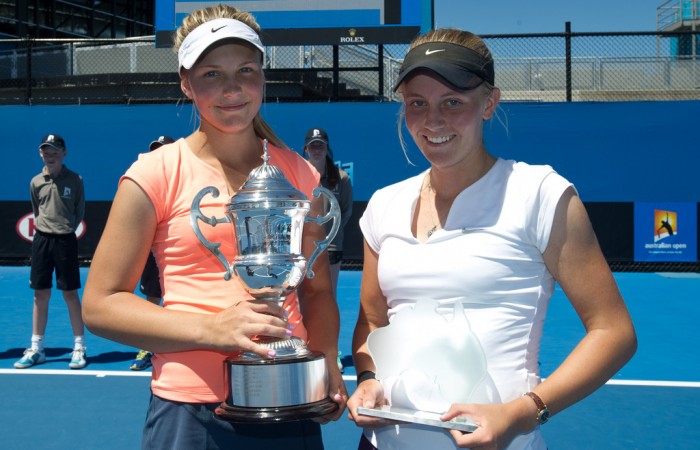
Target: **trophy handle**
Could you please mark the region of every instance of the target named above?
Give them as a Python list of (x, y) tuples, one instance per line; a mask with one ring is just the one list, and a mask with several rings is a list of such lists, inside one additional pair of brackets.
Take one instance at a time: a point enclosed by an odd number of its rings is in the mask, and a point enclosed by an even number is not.
[(223, 278), (228, 281), (232, 275), (232, 268), (226, 258), (219, 250), (221, 243), (212, 243), (206, 239), (200, 230), (198, 220), (202, 221), (213, 227), (220, 223), (230, 223), (230, 217), (218, 218), (214, 216), (210, 218), (203, 215), (200, 209), (200, 203), (204, 196), (211, 193), (212, 197), (215, 198), (219, 196), (219, 191), (214, 185), (201, 189), (194, 198), (192, 202), (190, 214), (190, 222), (195, 234), (200, 241), (211, 253), (215, 255), (222, 264), (226, 270)]
[(324, 240), (314, 242), (316, 248), (308, 260), (307, 267), (308, 267), (307, 274), (308, 278), (314, 278), (313, 265), (315, 259), (319, 256), (321, 252), (327, 248), (332, 240), (336, 235), (340, 226), (340, 208), (337, 200), (331, 191), (323, 187), (318, 186), (314, 189), (312, 193), (314, 197), (318, 197), (322, 194), (329, 198), (330, 204), (330, 209), (326, 215), (313, 218), (307, 217), (305, 221), (321, 224), (333, 219), (333, 224), (330, 231)]

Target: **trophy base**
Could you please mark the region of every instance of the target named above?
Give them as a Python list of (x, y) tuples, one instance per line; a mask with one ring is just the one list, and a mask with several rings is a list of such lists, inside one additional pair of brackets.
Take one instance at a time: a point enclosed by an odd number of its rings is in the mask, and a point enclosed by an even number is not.
[[(311, 354), (310, 350), (306, 347), (306, 343), (302, 339), (293, 336), (285, 339), (272, 338), (263, 336), (257, 336), (253, 339), (259, 344), (271, 350), (274, 350), (277, 355), (273, 361), (293, 360), (305, 357)], [(240, 355), (229, 360), (232, 364), (239, 363), (250, 363), (267, 364), (270, 360), (263, 358), (256, 354), (245, 352)]]
[(235, 406), (223, 403), (214, 410), (218, 418), (233, 423), (277, 423), (310, 419), (332, 413), (338, 409), (338, 404), (334, 402), (329, 398), (309, 404), (280, 407), (243, 407)]
[(322, 353), (309, 351), (305, 346), (297, 349), (300, 353), (271, 359), (257, 357), (257, 355), (243, 355), (226, 361), (230, 396), (216, 410), (217, 417), (230, 422), (251, 422), (266, 423), (302, 420), (325, 415), (337, 411), (338, 405), (329, 398), (329, 384), (325, 358)]

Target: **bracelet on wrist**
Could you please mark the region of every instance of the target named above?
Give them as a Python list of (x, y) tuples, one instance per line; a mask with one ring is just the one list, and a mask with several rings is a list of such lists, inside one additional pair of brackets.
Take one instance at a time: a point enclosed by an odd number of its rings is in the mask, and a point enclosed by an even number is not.
[(366, 371), (362, 371), (358, 376), (357, 374), (357, 383), (358, 387), (363, 381), (365, 381), (369, 379), (376, 379), (376, 376), (375, 372), (368, 370), (364, 370)]

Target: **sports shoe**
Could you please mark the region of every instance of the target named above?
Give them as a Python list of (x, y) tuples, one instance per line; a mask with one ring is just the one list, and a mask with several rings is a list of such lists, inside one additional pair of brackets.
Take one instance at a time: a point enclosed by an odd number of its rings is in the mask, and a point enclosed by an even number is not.
[(341, 374), (344, 373), (344, 368), (340, 357), (341, 353), (339, 350), (337, 358), (337, 362), (338, 368)]
[(140, 350), (135, 358), (132, 362), (130, 369), (134, 371), (140, 371), (146, 369), (152, 365), (151, 360), (153, 353), (145, 350)]
[(86, 358), (86, 349), (87, 348), (83, 347), (78, 349), (74, 349), (71, 355), (71, 360), (68, 366), (72, 369), (81, 369), (85, 367), (87, 363)]
[(40, 364), (45, 362), (45, 352), (29, 348), (24, 351), (22, 358), (14, 363), (14, 367), (18, 369), (22, 369), (30, 367), (36, 364)]

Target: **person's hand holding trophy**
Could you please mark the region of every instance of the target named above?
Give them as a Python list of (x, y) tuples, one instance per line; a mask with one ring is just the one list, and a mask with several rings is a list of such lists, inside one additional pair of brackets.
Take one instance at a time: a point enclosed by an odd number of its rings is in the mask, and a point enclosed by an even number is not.
[[(288, 181), (280, 169), (268, 163), (267, 141), (263, 142), (263, 164), (252, 171), (247, 180), (226, 206), (225, 218), (205, 217), (200, 210), (200, 203), (206, 195), (219, 196), (219, 190), (212, 186), (202, 189), (193, 200), (190, 215), (192, 228), (202, 244), (216, 256), (225, 268), (224, 278), (228, 280), (234, 273), (251, 296), (258, 300), (277, 302), (281, 306), (286, 296), (294, 292), (306, 276), (313, 278), (312, 264), (334, 237), (340, 225), (340, 211), (337, 201), (331, 192), (319, 186), (313, 192), (314, 197), (325, 195), (330, 205), (329, 213), (317, 218), (306, 217), (312, 202)], [(323, 353), (310, 350), (302, 339), (295, 337), (284, 339), (256, 335), (255, 342), (274, 351), (275, 358), (265, 358), (251, 352), (242, 352), (226, 361), (230, 390), (228, 398), (215, 412), (220, 418), (233, 422), (274, 422), (322, 417), (337, 410), (339, 405), (329, 397), (329, 387), (326, 359)], [(213, 226), (231, 222), (238, 255), (230, 263), (219, 249), (220, 243), (212, 243), (205, 238), (199, 227), (199, 220)], [(302, 252), (302, 235), (305, 222), (324, 223), (333, 219), (332, 228), (324, 240), (314, 241), (315, 249), (307, 261)]]

